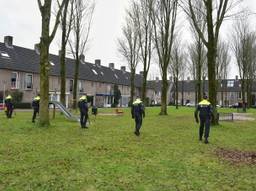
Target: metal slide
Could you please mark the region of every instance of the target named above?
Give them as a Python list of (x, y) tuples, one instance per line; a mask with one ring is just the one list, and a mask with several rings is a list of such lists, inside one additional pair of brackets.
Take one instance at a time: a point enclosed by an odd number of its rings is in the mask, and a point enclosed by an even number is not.
[(57, 101), (50, 101), (49, 104), (53, 104), (60, 109), (60, 111), (64, 114), (66, 118), (72, 121), (80, 122), (78, 121), (80, 121), (79, 117), (76, 116), (69, 112), (65, 106), (61, 103)]

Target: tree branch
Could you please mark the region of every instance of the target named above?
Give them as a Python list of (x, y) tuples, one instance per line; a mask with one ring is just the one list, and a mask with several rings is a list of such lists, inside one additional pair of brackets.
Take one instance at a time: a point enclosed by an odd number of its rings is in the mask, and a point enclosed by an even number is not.
[(64, 8), (65, 2), (68, 0), (63, 0), (62, 3), (59, 8), (56, 18), (54, 27), (49, 39), (50, 43), (52, 41), (57, 31), (58, 26), (60, 22), (60, 17), (62, 12), (63, 6)]

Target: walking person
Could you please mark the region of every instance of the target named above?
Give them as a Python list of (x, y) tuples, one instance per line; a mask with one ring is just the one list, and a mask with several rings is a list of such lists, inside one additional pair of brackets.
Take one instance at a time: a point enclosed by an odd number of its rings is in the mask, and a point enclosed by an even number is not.
[(205, 94), (203, 98), (203, 99), (198, 105), (195, 111), (194, 116), (196, 120), (197, 123), (199, 123), (198, 116), (198, 112), (199, 114), (200, 121), (199, 134), (199, 139), (201, 142), (204, 134), (205, 141), (204, 139), (204, 142), (206, 144), (210, 143), (209, 142), (208, 139), (210, 131), (210, 123), (211, 119), (212, 111), (211, 103), (207, 100), (207, 96)]
[(40, 95), (39, 94), (35, 97), (34, 98), (32, 102), (33, 114), (32, 119), (32, 121), (34, 124), (37, 114), (39, 114), (40, 99)]
[(14, 107), (12, 100), (12, 96), (10, 95), (8, 95), (5, 99), (6, 114), (7, 118), (12, 118), (12, 115)]
[(133, 102), (131, 111), (132, 117), (135, 121), (135, 130), (134, 134), (137, 136), (141, 135), (140, 134), (140, 127), (141, 129), (143, 119), (145, 116), (144, 106), (141, 100), (139, 99), (141, 98), (138, 98)]
[(79, 99), (78, 105), (80, 112), (80, 120), (81, 128), (89, 128), (86, 125), (88, 118), (88, 110), (87, 97), (88, 96), (84, 95)]

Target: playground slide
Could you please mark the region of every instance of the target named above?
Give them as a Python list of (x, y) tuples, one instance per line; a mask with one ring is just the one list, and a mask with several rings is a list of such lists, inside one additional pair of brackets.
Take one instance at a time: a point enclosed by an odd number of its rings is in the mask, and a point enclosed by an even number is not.
[(79, 117), (76, 116), (69, 112), (65, 106), (61, 103), (56, 101), (51, 101), (48, 103), (53, 104), (60, 109), (60, 110), (66, 117), (66, 118), (70, 120), (79, 122), (80, 121)]

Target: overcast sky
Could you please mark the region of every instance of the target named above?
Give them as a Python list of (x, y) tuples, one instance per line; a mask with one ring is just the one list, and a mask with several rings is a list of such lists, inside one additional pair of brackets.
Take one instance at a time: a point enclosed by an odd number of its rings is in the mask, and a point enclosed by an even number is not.
[[(121, 65), (126, 65), (125, 61), (121, 59), (121, 58), (117, 51), (117, 38), (121, 36), (121, 29), (125, 15), (125, 10), (128, 6), (130, 0), (96, 0), (96, 5), (90, 39), (90, 48), (86, 53), (86, 61), (93, 63), (95, 59), (101, 59), (103, 65), (107, 66), (109, 62), (114, 62), (116, 68), (120, 68)], [(36, 0), (0, 0), (0, 5), (1, 9), (0, 14), (0, 41), (3, 42), (4, 36), (9, 35), (13, 36), (15, 45), (33, 49), (35, 43), (39, 42), (41, 26), (41, 17)], [(50, 51), (52, 53), (57, 54), (59, 47), (59, 36), (58, 34), (51, 46)], [(253, 11), (256, 12), (256, 0), (245, 0), (245, 4)], [(153, 66), (151, 70), (150, 77), (155, 78), (158, 74), (157, 66)], [(229, 76), (232, 77), (236, 76), (237, 71), (233, 65)], [(223, 35), (226, 36), (229, 31), (229, 26), (224, 26), (225, 30)], [(256, 16), (252, 21), (252, 26), (256, 28)], [(188, 39), (188, 34), (184, 33), (185, 38)]]

